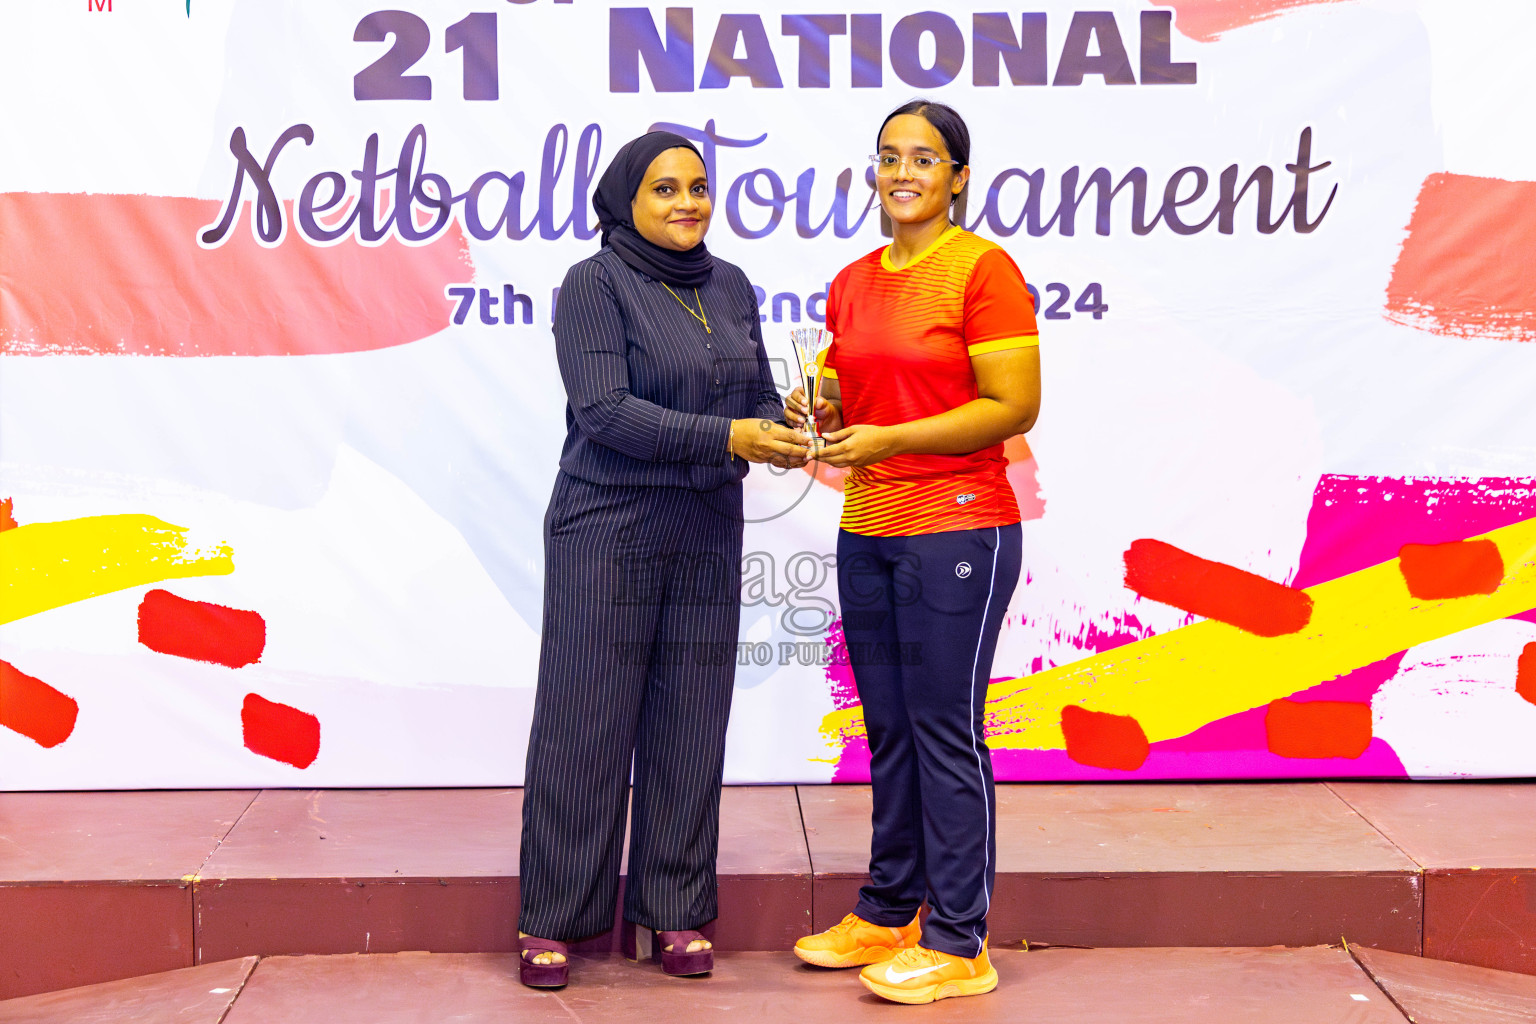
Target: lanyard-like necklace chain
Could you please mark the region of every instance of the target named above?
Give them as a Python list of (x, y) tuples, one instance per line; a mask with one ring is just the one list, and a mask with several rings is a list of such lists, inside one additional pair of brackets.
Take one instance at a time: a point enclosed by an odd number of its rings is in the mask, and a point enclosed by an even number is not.
[(707, 335), (712, 333), (703, 310), (702, 301), (696, 286), (694, 290), (699, 309), (697, 313), (683, 301), (666, 283), (662, 282), (666, 289), (689, 313), (705, 327)]

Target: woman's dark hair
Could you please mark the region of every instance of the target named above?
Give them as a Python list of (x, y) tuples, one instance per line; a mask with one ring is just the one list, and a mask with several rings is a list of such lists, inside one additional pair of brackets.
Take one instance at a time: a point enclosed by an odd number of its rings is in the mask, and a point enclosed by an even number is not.
[[(948, 105), (918, 97), (900, 106), (887, 115), (877, 132), (876, 146), (878, 150), (880, 137), (889, 121), (898, 116), (911, 114), (922, 117), (939, 133), (952, 159), (957, 162), (956, 172), (969, 165), (970, 133), (964, 120), (956, 110)], [(962, 201), (969, 184), (950, 201)]]

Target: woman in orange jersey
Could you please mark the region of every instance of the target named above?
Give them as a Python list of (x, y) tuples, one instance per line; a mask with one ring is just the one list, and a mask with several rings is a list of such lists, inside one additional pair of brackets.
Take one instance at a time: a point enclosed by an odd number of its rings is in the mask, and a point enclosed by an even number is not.
[[(986, 919), (995, 872), (993, 775), (982, 727), (984, 702), (1000, 625), (1021, 569), (1020, 513), (1006, 474), (1003, 441), (1032, 427), (1040, 401), (1038, 337), (1032, 301), (1018, 268), (1002, 248), (951, 223), (950, 209), (969, 181), (969, 133), (960, 115), (945, 105), (918, 100), (898, 108), (881, 124), (874, 161), (879, 199), (893, 226), (892, 242), (841, 270), (829, 290), (826, 322), (835, 339), (826, 358), (826, 385), (814, 412), (828, 443), (817, 458), (830, 465), (849, 468), (838, 545), (838, 574), (844, 633), (868, 732), (874, 807), (870, 880), (853, 911), (830, 930), (800, 939), (795, 952), (809, 963), (832, 967), (864, 966), (860, 981), (881, 997), (908, 1003), (989, 992), (998, 982), (986, 952)], [(803, 391), (790, 395), (789, 423), (798, 427), (807, 413)], [(920, 931), (916, 915), (925, 898), (931, 911)]]

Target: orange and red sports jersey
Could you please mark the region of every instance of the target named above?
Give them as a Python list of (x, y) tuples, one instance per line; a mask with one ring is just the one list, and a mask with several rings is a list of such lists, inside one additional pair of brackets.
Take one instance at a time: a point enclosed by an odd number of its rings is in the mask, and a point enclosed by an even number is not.
[[(923, 253), (900, 269), (892, 269), (884, 247), (842, 269), (828, 291), (826, 326), (835, 336), (825, 360), (827, 376), (840, 382), (844, 424), (892, 425), (941, 414), (979, 397), (970, 359), (975, 355), (1038, 344), (1038, 331), (1030, 295), (1018, 267), (999, 245), (953, 226)], [(1007, 477), (1003, 444), (970, 453), (954, 455), (906, 454), (853, 470), (846, 479), (842, 529), (870, 536), (905, 536), (1006, 525), (1021, 521), (1017, 502)]]

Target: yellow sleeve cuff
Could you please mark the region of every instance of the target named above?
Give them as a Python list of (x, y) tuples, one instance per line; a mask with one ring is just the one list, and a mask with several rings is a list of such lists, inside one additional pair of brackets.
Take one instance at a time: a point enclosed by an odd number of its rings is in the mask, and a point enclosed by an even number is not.
[(837, 372), (832, 366), (823, 366), (821, 369), (821, 374), (826, 378), (835, 380), (839, 378)]
[(1039, 346), (1039, 335), (1031, 335), (1019, 336), (978, 343), (968, 346), (967, 351), (969, 356), (975, 356), (1000, 351)]

